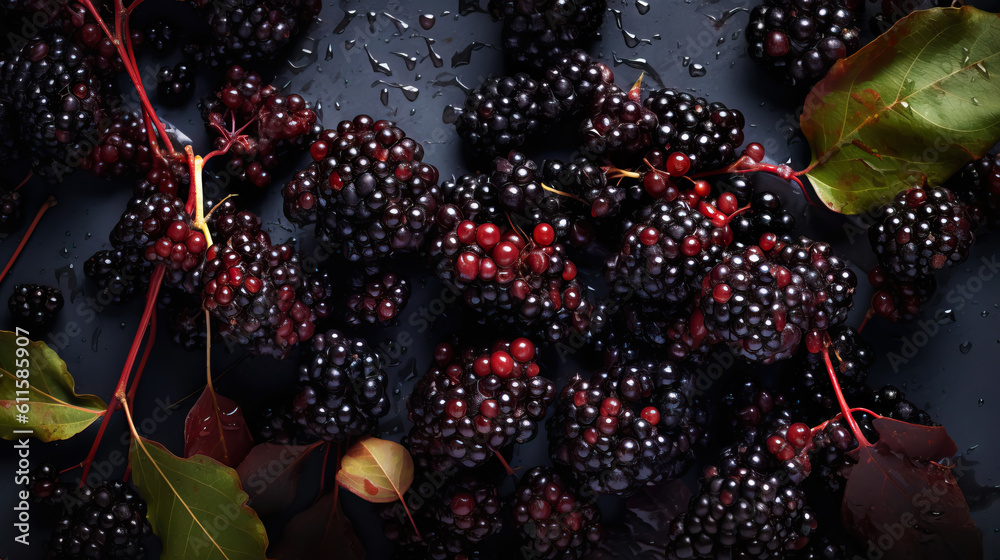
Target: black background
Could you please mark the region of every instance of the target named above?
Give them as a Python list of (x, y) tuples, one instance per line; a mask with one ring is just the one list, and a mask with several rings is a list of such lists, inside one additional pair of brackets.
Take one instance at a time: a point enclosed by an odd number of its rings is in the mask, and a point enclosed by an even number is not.
[[(488, 74), (503, 71), (498, 26), (470, 0), (391, 1), (326, 2), (321, 19), (298, 45), (314, 54), (293, 51), (288, 60), (259, 69), (264, 76), (318, 104), (327, 127), (361, 113), (392, 119), (427, 148), (425, 160), (437, 166), (444, 177), (471, 171), (452, 126), (442, 121), (448, 104), (461, 105), (465, 95), (452, 78), (474, 87)], [(1000, 242), (992, 231), (983, 231), (967, 262), (940, 279), (939, 290), (921, 317), (924, 327), (873, 320), (863, 333), (881, 355), (871, 377), (872, 384), (893, 383), (949, 430), (970, 469), (962, 480), (984, 538), (987, 558), (1000, 558), (1000, 507), (988, 487), (1000, 483), (1000, 454), (995, 433), (1000, 407), (1000, 276), (980, 282), (983, 262), (1000, 262)], [(602, 40), (591, 47), (591, 53), (611, 66), (615, 58), (645, 58), (665, 85), (687, 90), (742, 110), (747, 120), (746, 138), (765, 145), (769, 161), (804, 168), (809, 159), (809, 147), (797, 134), (799, 100), (762, 74), (745, 53), (746, 10), (722, 19), (731, 9), (752, 7), (747, 0), (704, 1), (649, 0), (650, 10), (643, 16), (633, 1), (609, 0), (610, 9), (620, 11), (623, 28), (644, 41), (630, 49), (612, 14), (605, 21)], [(126, 305), (103, 308), (93, 303), (94, 290), (82, 273), (83, 262), (96, 251), (107, 246), (107, 235), (131, 194), (127, 182), (97, 180), (79, 171), (55, 187), (35, 178), (24, 189), (30, 214), (52, 192), (60, 204), (49, 211), (2, 288), (4, 302), (16, 283), (58, 284), (68, 302), (47, 342), (65, 359), (81, 393), (94, 393), (107, 400), (123, 365), (142, 310), (141, 298)], [(162, 424), (147, 419), (145, 435), (181, 452), (183, 419), (204, 384), (204, 355), (184, 352), (171, 341), (160, 316), (160, 331), (134, 407), (137, 423), (148, 418), (159, 403), (178, 403)], [(405, 396), (415, 374), (425, 371), (434, 344), (453, 335), (456, 312), (450, 305), (428, 333), (414, 326), (441, 292), (441, 286), (422, 273), (413, 275), (417, 292), (394, 328), (364, 333), (373, 344), (393, 340), (392, 388)], [(249, 417), (275, 402), (294, 377), (295, 362), (245, 357), (218, 344), (212, 360), (216, 377), (237, 364), (216, 383), (217, 390), (241, 403)], [(873, 262), (862, 222), (805, 205), (800, 193), (773, 177), (762, 178), (794, 209), (802, 231), (836, 243), (862, 276)], [(279, 186), (307, 160), (305, 156), (289, 163), (265, 195), (240, 200), (262, 216), (274, 240), (297, 237), (304, 257), (317, 256), (310, 231), (295, 230), (282, 215)], [(43, 559), (46, 523), (33, 519), (30, 550), (12, 543), (13, 499), (0, 502), (0, 559)], [(32, 463), (50, 460), (62, 469), (84, 459), (97, 425), (67, 442), (32, 445)], [(192, 139), (197, 153), (210, 151), (194, 100), (183, 107), (165, 106), (151, 93), (158, 114)], [(341, 493), (373, 560), (388, 556), (370, 505)], [(569, 154), (576, 142), (572, 127), (543, 139), (526, 151), (537, 158)], [(159, 12), (178, 22), (191, 21), (188, 7), (176, 2), (148, 0), (136, 17), (140, 22)], [(124, 418), (120, 414), (112, 422), (98, 458), (126, 452)], [(318, 456), (306, 468), (295, 508), (305, 507), (315, 494), (319, 476)], [(0, 456), (0, 496), (12, 496), (14, 457), (5, 444)], [(405, 428), (405, 407), (401, 399), (384, 421), (384, 437), (399, 438)], [(153, 76), (159, 67), (180, 57), (167, 57), (140, 56), (139, 65), (149, 90), (155, 90)], [(545, 453), (544, 434), (515, 454), (514, 466), (528, 464)], [(419, 97), (411, 102), (397, 89), (388, 87), (388, 105), (380, 102), (380, 80), (419, 87)], [(208, 94), (222, 73), (201, 67), (197, 97)], [(637, 80), (641, 70), (621, 64), (614, 67), (617, 84), (625, 86)], [(862, 282), (851, 324), (858, 325), (866, 309), (871, 287)], [(0, 262), (6, 263), (25, 227), (0, 243)], [(392, 77), (373, 72), (365, 46), (374, 58), (391, 66)], [(566, 362), (549, 359), (561, 376), (581, 366), (572, 357)], [(359, 12), (341, 34), (332, 34), (347, 9)], [(429, 36), (443, 64), (436, 68), (425, 40), (413, 34)], [(434, 14), (437, 24), (425, 31), (418, 23), (419, 14)], [(693, 78), (684, 60), (705, 66), (706, 75)], [(284, 519), (272, 519), (271, 542), (278, 542)], [(394, 51), (418, 57), (412, 71)], [(5, 170), (9, 180), (18, 181), (27, 170)], [(211, 197), (221, 192), (217, 180), (207, 186)], [(408, 24), (400, 30), (383, 11)], [(996, 11), (996, 2), (976, 4)], [(647, 72), (646, 86), (658, 85)], [(10, 328), (4, 311), (0, 327)], [(920, 347), (911, 353), (907, 340)], [(110, 476), (123, 474), (122, 464)], [(371, 25), (367, 12), (377, 13)]]

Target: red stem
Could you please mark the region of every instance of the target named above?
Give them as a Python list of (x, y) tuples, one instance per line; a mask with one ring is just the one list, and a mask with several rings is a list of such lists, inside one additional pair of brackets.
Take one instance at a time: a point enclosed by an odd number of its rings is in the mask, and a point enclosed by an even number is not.
[(10, 270), (33, 233), (42, 217), (48, 209), (56, 205), (57, 202), (54, 196), (49, 196), (37, 212), (32, 222), (19, 243), (12, 256), (3, 270), (0, 274), (0, 283)]
[(513, 475), (514, 473), (513, 469), (509, 465), (505, 459), (500, 452), (494, 449), (493, 451), (495, 455), (499, 460), (506, 471), (507, 475)]
[(844, 418), (846, 419), (851, 430), (854, 434), (860, 445), (867, 447), (871, 446), (870, 442), (866, 439), (859, 426), (852, 416), (852, 410), (848, 405), (844, 396), (832, 363), (829, 353), (828, 345), (824, 345), (822, 351), (832, 385)]
[[(126, 386), (140, 346), (153, 312), (165, 272), (164, 265), (157, 265), (153, 274), (147, 294), (145, 308), (126, 361), (113, 394), (118, 395), (124, 392)], [(81, 488), (84, 484), (104, 433), (119, 403), (116, 397), (111, 399), (94, 442), (84, 462), (84, 471), (81, 478)]]
[(157, 325), (156, 316), (156, 309), (154, 307), (150, 317), (149, 334), (143, 354), (138, 366), (135, 377), (129, 388), (127, 395), (127, 400), (130, 407), (134, 405), (134, 397), (148, 359), (156, 339), (156, 329)]
[(857, 330), (857, 333), (861, 333), (869, 321), (874, 315), (874, 308), (870, 307), (866, 313), (861, 324), (860, 325)]
[(11, 192), (15, 192), (25, 185), (32, 177), (33, 175), (33, 170), (29, 170), (28, 174), (27, 175)]

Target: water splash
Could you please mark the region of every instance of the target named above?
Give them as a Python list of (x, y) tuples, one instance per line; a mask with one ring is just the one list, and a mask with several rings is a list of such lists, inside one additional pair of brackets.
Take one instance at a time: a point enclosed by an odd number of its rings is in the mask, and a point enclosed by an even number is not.
[(392, 82), (388, 82), (384, 80), (378, 80), (372, 84), (372, 87), (380, 84), (401, 90), (404, 96), (409, 101), (415, 101), (419, 95), (420, 91), (418, 87)]
[(616, 53), (612, 51), (613, 62), (616, 67), (623, 64), (629, 67), (641, 70), (658, 84), (662, 88), (666, 87), (662, 79), (659, 74), (652, 65), (651, 66), (645, 58), (638, 57), (632, 58), (624, 58), (618, 57)]
[(397, 56), (403, 59), (407, 69), (411, 71), (415, 69), (417, 62), (417, 56), (411, 55), (401, 52), (391, 52), (390, 54)]
[(409, 37), (412, 38), (420, 38), (424, 39), (427, 46), (432, 63), (435, 68), (441, 68), (444, 64), (443, 58), (434, 50), (433, 46), (436, 42), (436, 40), (430, 37), (418, 34), (414, 34)]
[(392, 76), (392, 72), (388, 64), (383, 62), (379, 62), (370, 52), (367, 45), (368, 44), (364, 45), (364, 49), (368, 56), (371, 65), (373, 70), (380, 73), (384, 74), (388, 76)]
[(705, 5), (695, 10), (700, 12), (711, 21), (714, 28), (717, 29), (721, 29), (730, 18), (741, 12), (750, 12), (746, 7), (735, 7), (728, 10), (717, 16), (717, 15), (702, 12), (700, 11), (710, 5)]
[(409, 29), (409, 24), (398, 18), (392, 15), (387, 12), (383, 11), (382, 14), (383, 15), (392, 21), (397, 31), (395, 35), (401, 35)]
[(349, 10), (345, 12), (345, 13), (343, 18), (333, 30), (333, 34), (340, 34), (344, 33), (348, 26), (351, 22), (357, 15), (357, 10)]

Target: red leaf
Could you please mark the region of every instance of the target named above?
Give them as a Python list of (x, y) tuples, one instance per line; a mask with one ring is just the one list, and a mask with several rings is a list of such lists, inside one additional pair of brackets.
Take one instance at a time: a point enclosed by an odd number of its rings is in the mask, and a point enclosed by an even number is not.
[(857, 463), (849, 471), (842, 510), (843, 525), (851, 529), (862, 541), (869, 556), (886, 560), (924, 558), (974, 560), (983, 558), (982, 534), (971, 519), (968, 506), (951, 470), (935, 462), (952, 456), (957, 448), (944, 428), (919, 426), (881, 417), (873, 423), (880, 436), (879, 441), (872, 446), (861, 446), (851, 453)]
[(317, 444), (305, 446), (280, 445), (267, 443), (254, 446), (236, 469), (244, 490), (248, 493), (251, 505), (261, 516), (285, 511), (295, 499), (300, 474), (306, 459)]
[(292, 518), (286, 527), (284, 537), (274, 552), (274, 556), (279, 560), (365, 560), (365, 551), (350, 522), (336, 502), (336, 492), (331, 492), (321, 498), (309, 508)]
[(230, 467), (235, 467), (246, 457), (253, 445), (252, 437), (241, 409), (235, 402), (213, 391), (207, 386), (186, 417), (184, 433), (185, 449), (185, 458), (198, 454), (208, 456)]

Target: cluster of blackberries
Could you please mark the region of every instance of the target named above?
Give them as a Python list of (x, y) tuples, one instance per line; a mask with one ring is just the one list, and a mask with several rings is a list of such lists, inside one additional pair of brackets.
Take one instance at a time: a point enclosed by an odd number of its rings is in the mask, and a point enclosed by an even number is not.
[(206, 58), (214, 65), (236, 62), (242, 64), (272, 59), (318, 16), (322, 8), (321, 0), (196, 0), (194, 4), (208, 24), (211, 34), (205, 53)]
[(150, 524), (146, 519), (146, 502), (121, 481), (103, 483), (84, 492), (82, 502), (67, 515), (58, 520), (49, 541), (49, 557), (71, 560), (79, 560), (96, 558), (114, 560), (140, 560), (145, 558), (146, 551), (143, 542), (152, 533)]
[(513, 68), (533, 73), (544, 72), (549, 62), (577, 47), (583, 46), (596, 38), (607, 10), (607, 0), (490, 0), (488, 8), (494, 20), (502, 22), (502, 45), (508, 61)]

